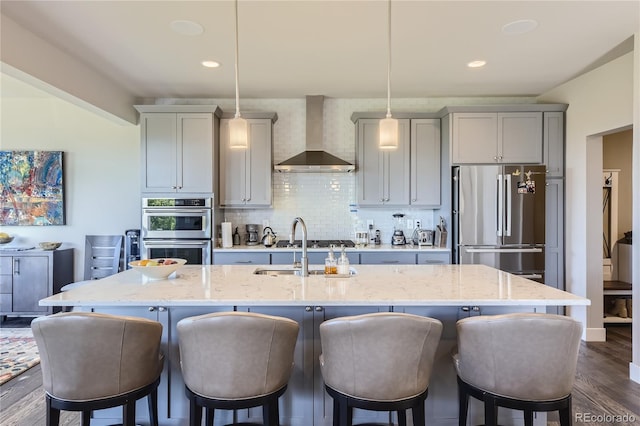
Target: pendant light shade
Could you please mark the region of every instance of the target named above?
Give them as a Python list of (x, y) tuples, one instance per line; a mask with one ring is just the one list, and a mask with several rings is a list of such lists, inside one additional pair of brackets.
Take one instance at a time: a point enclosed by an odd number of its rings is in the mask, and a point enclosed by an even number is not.
[(391, 59), (391, 0), (388, 0), (388, 55), (387, 78), (387, 111), (386, 118), (381, 120), (379, 124), (379, 148), (385, 150), (397, 149), (398, 145), (398, 120), (393, 118), (392, 118), (390, 106), (390, 81)]
[(238, 56), (238, 0), (235, 0), (235, 82), (236, 104), (236, 110), (235, 117), (229, 122), (230, 142), (230, 148), (235, 149), (247, 149), (248, 145), (248, 129), (247, 120), (241, 117), (239, 105), (239, 90), (238, 77), (239, 73)]

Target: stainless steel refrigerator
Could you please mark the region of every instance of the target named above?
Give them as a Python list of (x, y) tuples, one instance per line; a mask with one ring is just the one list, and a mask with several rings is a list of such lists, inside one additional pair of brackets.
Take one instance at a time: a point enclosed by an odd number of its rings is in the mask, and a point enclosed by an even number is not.
[(483, 165), (453, 167), (453, 177), (452, 224), (454, 260), (461, 264), (483, 264), (526, 277), (544, 283), (545, 207), (545, 166), (515, 165), (503, 166)]

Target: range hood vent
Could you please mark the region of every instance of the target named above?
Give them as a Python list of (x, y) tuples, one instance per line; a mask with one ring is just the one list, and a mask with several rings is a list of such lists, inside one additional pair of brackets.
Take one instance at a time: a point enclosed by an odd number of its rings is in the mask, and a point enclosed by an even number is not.
[(274, 166), (275, 170), (281, 172), (350, 172), (356, 169), (354, 165), (322, 150), (323, 128), (323, 110), (324, 96), (306, 96), (306, 150)]

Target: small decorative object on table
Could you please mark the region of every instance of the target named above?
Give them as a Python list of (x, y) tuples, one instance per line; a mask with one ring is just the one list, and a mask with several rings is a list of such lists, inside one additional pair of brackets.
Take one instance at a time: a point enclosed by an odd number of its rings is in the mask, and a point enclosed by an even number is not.
[(146, 259), (129, 262), (129, 266), (138, 271), (150, 279), (159, 280), (168, 278), (172, 273), (176, 271), (186, 263), (186, 259), (172, 258), (163, 258), (161, 259)]
[(7, 244), (13, 241), (14, 237), (6, 233), (2, 232), (0, 232), (0, 244)]
[(60, 247), (62, 243), (60, 242), (40, 242), (39, 245), (42, 250), (46, 250), (48, 251), (55, 250)]

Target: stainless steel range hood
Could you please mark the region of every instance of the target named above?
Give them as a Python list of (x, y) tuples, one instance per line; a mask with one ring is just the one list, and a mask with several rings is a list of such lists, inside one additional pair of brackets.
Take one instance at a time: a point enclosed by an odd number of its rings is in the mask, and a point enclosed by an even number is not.
[(281, 172), (350, 172), (355, 170), (355, 166), (323, 150), (322, 151), (323, 128), (323, 110), (324, 96), (306, 96), (306, 150), (274, 166), (275, 170)]

